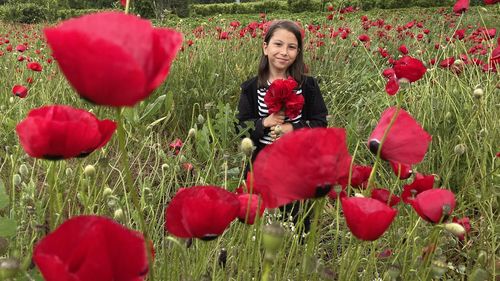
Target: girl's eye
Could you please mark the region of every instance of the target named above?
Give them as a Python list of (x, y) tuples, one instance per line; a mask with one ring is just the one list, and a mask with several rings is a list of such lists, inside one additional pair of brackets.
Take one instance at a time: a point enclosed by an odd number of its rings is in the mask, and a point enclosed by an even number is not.
[(276, 46), (281, 46), (283, 44), (279, 43), (275, 43)]
[(296, 46), (289, 46), (289, 49), (294, 50), (298, 49), (297, 48)]

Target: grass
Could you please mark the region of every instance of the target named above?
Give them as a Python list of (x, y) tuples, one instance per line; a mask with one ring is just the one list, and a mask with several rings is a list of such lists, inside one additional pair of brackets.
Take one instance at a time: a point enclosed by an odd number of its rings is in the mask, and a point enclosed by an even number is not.
[[(235, 222), (220, 238), (210, 242), (181, 240), (167, 235), (164, 230), (164, 210), (172, 196), (181, 187), (210, 184), (233, 190), (241, 184), (245, 158), (238, 148), (240, 138), (234, 130), (235, 114), (241, 83), (254, 74), (260, 54), (261, 38), (217, 40), (215, 25), (229, 30), (229, 22), (238, 19), (244, 24), (258, 19), (258, 15), (222, 16), (189, 19), (174, 24), (195, 44), (179, 54), (165, 83), (148, 99), (134, 108), (124, 110), (125, 143), (133, 185), (139, 192), (139, 206), (155, 248), (154, 276), (159, 280), (260, 280), (264, 264), (264, 252), (262, 248), (262, 230), (264, 225), (277, 221), (286, 228), (282, 246), (272, 262), (270, 275), (273, 280), (406, 280), (428, 280), (442, 268), (441, 280), (471, 280), (473, 272), (482, 269), (488, 272), (488, 281), (499, 275), (498, 217), (500, 177), (498, 158), (494, 155), (500, 151), (500, 114), (499, 77), (497, 73), (484, 73), (478, 67), (467, 66), (459, 76), (448, 70), (430, 66), (424, 78), (398, 93), (402, 105), (434, 138), (423, 162), (413, 169), (421, 173), (435, 174), (439, 185), (455, 192), (458, 204), (453, 216), (471, 218), (472, 230), (463, 242), (443, 230), (420, 219), (408, 205), (398, 204), (398, 217), (381, 239), (370, 243), (357, 240), (347, 229), (339, 205), (332, 201), (326, 202), (320, 217), (312, 256), (304, 255), (307, 245), (301, 244), (292, 224), (288, 223), (277, 211), (270, 210), (253, 227)], [(23, 269), (18, 280), (31, 280), (41, 278), (31, 262), (32, 246), (52, 228), (50, 215), (54, 215), (58, 223), (77, 214), (96, 214), (112, 217), (130, 228), (139, 229), (139, 216), (125, 188), (125, 171), (120, 163), (117, 135), (104, 148), (83, 159), (53, 162), (29, 158), (19, 144), (14, 128), (32, 108), (57, 103), (92, 110), (100, 119), (116, 117), (112, 109), (91, 105), (78, 98), (54, 63), (43, 63), (44, 69), (41, 73), (29, 72), (22, 63), (16, 61), (17, 54), (6, 52), (2, 44), (0, 83), (3, 94), (0, 98), (1, 119), (0, 175), (9, 203), (0, 213), (3, 221), (15, 221), (16, 227), (10, 231), (6, 229), (9, 246), (5, 256), (20, 259)], [(440, 59), (465, 53), (471, 46), (471, 42), (446, 42), (444, 37), (454, 35), (449, 21), (454, 21), (456, 29), (483, 26), (500, 28), (498, 6), (491, 6), (487, 12), (475, 7), (462, 16), (447, 21), (434, 9), (376, 10), (366, 13), (370, 19), (381, 18), (395, 27), (415, 19), (431, 30), (428, 41), (396, 37), (395, 29), (386, 32), (393, 38), (378, 41), (373, 26), (368, 32), (361, 29), (360, 18), (362, 12), (344, 15), (345, 19), (326, 20), (326, 14), (267, 14), (268, 19), (285, 18), (297, 19), (305, 26), (312, 23), (321, 25), (319, 32), (327, 34), (324, 47), (316, 47), (317, 37), (307, 30), (305, 58), (312, 75), (318, 78), (329, 112), (329, 127), (346, 127), (350, 151), (358, 164), (372, 165), (375, 160), (364, 144), (384, 109), (397, 103), (384, 92), (385, 81), (380, 72), (388, 66), (376, 51), (380, 44), (397, 57), (399, 44), (406, 43), (412, 55), (427, 63), (433, 57)], [(8, 33), (12, 45), (27, 41), (31, 47), (27, 54), (38, 59), (33, 50), (41, 49), (46, 59), (51, 52), (40, 38), (41, 26), (24, 26), (1, 23), (0, 34)], [(387, 187), (399, 194), (405, 182), (395, 178), (385, 162), (375, 177), (376, 187)], [(26, 100), (10, 96), (10, 89), (15, 84), (24, 84), (28, 75), (35, 78)], [(346, 40), (329, 38), (329, 28), (350, 27), (352, 32)], [(352, 46), (358, 35), (367, 32), (372, 39), (371, 47)], [(183, 139), (184, 145), (178, 156), (168, 149), (168, 144), (176, 138)], [(438, 245), (428, 262), (421, 260), (423, 249), (433, 243)], [(204, 25), (206, 35), (196, 39), (191, 30), (198, 25)], [(477, 86), (485, 92), (480, 99), (471, 95)], [(379, 259), (378, 254), (387, 249), (393, 253), (388, 257)], [(95, 174), (83, 173), (87, 165), (95, 166)], [(182, 168), (182, 163), (191, 163), (195, 168), (190, 172)], [(219, 262), (221, 252), (227, 252), (225, 267)], [(435, 51), (434, 42), (447, 46)], [(195, 136), (187, 136), (190, 128), (196, 128)], [(458, 153), (457, 145), (465, 146), (464, 153)], [(58, 196), (49, 202), (50, 194)]]

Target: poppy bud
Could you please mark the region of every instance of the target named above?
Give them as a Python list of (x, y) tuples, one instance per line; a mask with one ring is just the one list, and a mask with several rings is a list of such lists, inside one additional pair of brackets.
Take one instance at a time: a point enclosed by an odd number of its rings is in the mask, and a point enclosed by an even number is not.
[(354, 197), (360, 198), (364, 198), (366, 197), (362, 194), (360, 193), (356, 193), (355, 192)]
[(26, 176), (30, 173), (29, 172), (28, 168), (26, 164), (22, 164), (19, 169), (19, 171), (20, 175), (25, 176)]
[(197, 118), (197, 122), (200, 126), (201, 125), (205, 122), (205, 117), (204, 119), (203, 115), (199, 114)]
[(459, 156), (465, 153), (465, 152), (467, 148), (465, 144), (460, 144), (456, 145), (454, 149), (454, 153), (458, 155)]
[(14, 174), (13, 177), (12, 182), (13, 180), (13, 185), (15, 186), (19, 185), (22, 181), (21, 176), (18, 174)]
[(71, 168), (68, 167), (65, 171), (66, 176), (68, 176), (68, 177), (72, 175), (73, 172)]
[(241, 151), (248, 157), (250, 157), (252, 155), (253, 151), (253, 143), (251, 139), (249, 138), (244, 138), (241, 143)]
[(281, 245), (285, 232), (284, 228), (278, 223), (273, 223), (265, 226), (263, 230), (263, 247), (265, 248), (266, 252), (275, 253), (277, 252)]
[(451, 112), (447, 111), (449, 112), (446, 112), (445, 117), (446, 120), (449, 120), (452, 116)]
[(460, 236), (465, 234), (466, 231), (464, 227), (461, 225), (457, 223), (448, 223), (444, 224), (444, 229), (456, 236)]
[(2, 256), (6, 254), (8, 249), (9, 243), (9, 242), (6, 238), (0, 237), (0, 256)]
[(162, 164), (161, 169), (164, 170), (168, 169), (170, 166), (167, 164)]
[(474, 98), (479, 99), (483, 96), (484, 93), (482, 89), (480, 88), (478, 88), (474, 90), (473, 93)]
[(195, 137), (196, 133), (196, 129), (192, 128), (191, 128), (188, 133), (188, 137), (192, 138)]
[(84, 174), (89, 177), (91, 177), (95, 176), (96, 172), (96, 170), (94, 166), (92, 165), (87, 165), (84, 169)]
[(108, 196), (112, 195), (113, 192), (111, 188), (107, 187), (103, 190), (103, 195), (104, 197), (108, 197)]
[(0, 280), (8, 280), (11, 278), (15, 277), (19, 271), (20, 267), (19, 261), (15, 259), (11, 258), (3, 258), (1, 259), (0, 260)]
[(212, 102), (208, 102), (210, 103), (206, 103), (204, 106), (205, 110), (209, 111), (210, 110), (214, 107), (214, 103)]
[(433, 275), (435, 278), (439, 278), (445, 274), (447, 270), (447, 264), (444, 262), (440, 260), (433, 260), (432, 263), (431, 271)]
[(114, 219), (116, 220), (120, 220), (122, 219), (124, 214), (122, 209), (120, 208), (116, 210), (115, 209), (114, 215)]
[(10, 104), (11, 103), (14, 103), (14, 97), (11, 96), (9, 99)]

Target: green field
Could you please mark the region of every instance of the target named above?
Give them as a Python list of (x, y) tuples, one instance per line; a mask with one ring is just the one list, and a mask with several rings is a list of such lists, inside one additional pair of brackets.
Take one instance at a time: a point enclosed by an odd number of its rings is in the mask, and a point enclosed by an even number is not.
[[(59, 161), (48, 161), (29, 157), (19, 143), (15, 127), (32, 109), (51, 104), (63, 104), (92, 111), (100, 119), (116, 119), (116, 111), (112, 108), (97, 106), (80, 99), (61, 73), (55, 60), (48, 64), (51, 50), (43, 39), (43, 26), (0, 23), (0, 114), (0, 257), (16, 259), (21, 264), (17, 280), (44, 280), (31, 260), (34, 245), (58, 224), (75, 215), (92, 214), (110, 217), (130, 228), (141, 231), (140, 221), (143, 217), (155, 250), (153, 272), (154, 280), (261, 280), (265, 263), (261, 229), (270, 222), (282, 222), (286, 232), (280, 250), (272, 260), (269, 280), (493, 280), (500, 275), (499, 227), (500, 153), (500, 77), (498, 72), (483, 71), (481, 66), (455, 62), (455, 68), (439, 68), (439, 62), (452, 56), (458, 60), (464, 54), (487, 63), (500, 35), (500, 5), (484, 7), (473, 7), (461, 16), (452, 15), (450, 6), (443, 8), (360, 11), (334, 15), (330, 21), (327, 13), (279, 14), (268, 13), (263, 20), (259, 15), (222, 15), (158, 22), (154, 24), (177, 29), (184, 34), (183, 50), (176, 57), (166, 81), (148, 98), (133, 108), (124, 109), (125, 146), (130, 164), (124, 169), (117, 133), (106, 146), (86, 157)], [(315, 200), (315, 205), (324, 204), (313, 238), (302, 244), (291, 223), (285, 222), (277, 210), (268, 210), (254, 226), (234, 221), (222, 236), (212, 241), (178, 239), (165, 232), (165, 208), (179, 188), (200, 185), (215, 185), (233, 191), (243, 183), (243, 169), (247, 160), (239, 148), (241, 138), (234, 126), (241, 83), (256, 74), (258, 61), (261, 55), (262, 30), (257, 29), (255, 39), (248, 32), (240, 39), (240, 29), (251, 23), (275, 19), (289, 19), (299, 21), (305, 30), (305, 61), (311, 75), (317, 78), (329, 112), (329, 126), (346, 128), (349, 151), (358, 165), (373, 165), (377, 159), (367, 148), (366, 143), (382, 112), (388, 107), (398, 104), (412, 115), (433, 138), (424, 160), (413, 168), (414, 172), (436, 176), (435, 186), (454, 191), (457, 203), (452, 217), (470, 217), (471, 229), (464, 240), (460, 240), (439, 225), (433, 225), (419, 218), (410, 205), (400, 203), (395, 207), (399, 213), (388, 231), (375, 242), (360, 241), (352, 235), (346, 225), (340, 204), (330, 199)], [(384, 89), (386, 81), (381, 72), (390, 65), (379, 53), (379, 48), (385, 48), (396, 60), (400, 55), (398, 48), (402, 43), (408, 47), (409, 55), (421, 59), (428, 69), (423, 78), (415, 83), (403, 85), (397, 96), (389, 96)], [(375, 186), (387, 188), (399, 196), (403, 186), (414, 180), (397, 180), (388, 164), (381, 162), (375, 178)], [(476, 42), (470, 36), (480, 27), (497, 28), (496, 38)], [(134, 188), (138, 190), (140, 210), (136, 208), (126, 187), (128, 171)], [(19, 56), (27, 56), (41, 63), (43, 71), (34, 72), (26, 68), (26, 60), (18, 61)], [(22, 99), (10, 94), (15, 83), (29, 88), (27, 97)], [(370, 21), (383, 20), (383, 24), (363, 29), (361, 15), (366, 15)], [(179, 137), (185, 144), (177, 155), (168, 145)], [(357, 40), (360, 34), (368, 34), (371, 39), (369, 46)], [(350, 31), (346, 39), (331, 34), (340, 29)], [(220, 40), (217, 27), (229, 33), (229, 40)], [(29, 48), (22, 54), (15, 51), (15, 47), (26, 42)], [(465, 39), (459, 40), (452, 36), (460, 29), (465, 29)], [(484, 52), (468, 53), (471, 47), (482, 44)], [(229, 24), (237, 19), (242, 25), (233, 30)], [(95, 172), (83, 172), (87, 165), (95, 166)], [(397, 30), (413, 20), (416, 26)], [(221, 266), (221, 253), (227, 254), (227, 261)], [(349, 189), (351, 195), (365, 191)], [(14, 47), (14, 51), (6, 51), (9, 44)], [(195, 134), (187, 134), (193, 127)], [(436, 65), (429, 63), (434, 57)]]

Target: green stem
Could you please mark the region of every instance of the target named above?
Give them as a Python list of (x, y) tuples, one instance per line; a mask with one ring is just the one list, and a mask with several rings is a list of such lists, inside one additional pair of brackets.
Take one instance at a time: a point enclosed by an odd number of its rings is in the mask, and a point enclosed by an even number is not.
[(132, 176), (130, 170), (130, 166), (129, 162), (128, 155), (125, 145), (126, 142), (125, 137), (125, 130), (124, 130), (122, 110), (121, 108), (116, 108), (116, 117), (118, 124), (117, 132), (119, 145), (120, 157), (122, 169), (125, 173), (125, 187), (129, 195), (132, 199), (133, 204), (138, 216), (140, 225), (144, 238), (149, 267), (149, 272), (150, 280), (154, 280), (153, 262), (151, 252), (149, 249), (150, 245), (149, 243), (150, 239), (147, 230), (147, 226), (142, 212), (138, 195), (137, 191), (134, 189)]
[(124, 13), (127, 14), (129, 13), (130, 1), (132, 0), (126, 0), (125, 10)]
[(269, 276), (271, 271), (271, 266), (270, 262), (266, 260), (264, 264), (264, 267), (261, 281), (267, 281), (269, 280)]
[(57, 195), (56, 182), (55, 175), (56, 165), (54, 161), (50, 161), (47, 173), (47, 182), (49, 186), (49, 217), (50, 215), (49, 227), (51, 231), (55, 229), (57, 225), (57, 216), (56, 218), (57, 205), (56, 200), (57, 202)]

